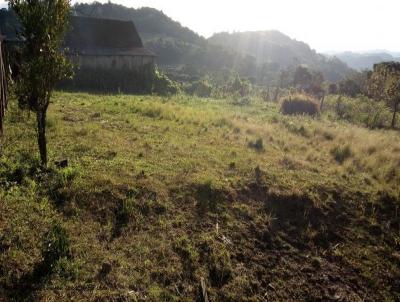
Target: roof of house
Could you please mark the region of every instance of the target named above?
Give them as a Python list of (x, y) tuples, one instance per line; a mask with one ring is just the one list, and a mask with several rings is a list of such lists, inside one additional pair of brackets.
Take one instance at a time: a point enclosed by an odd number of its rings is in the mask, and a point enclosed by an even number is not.
[(71, 23), (71, 30), (67, 33), (65, 45), (71, 53), (77, 53), (83, 55), (104, 55), (127, 56), (155, 56), (152, 52), (144, 48), (142, 41), (134, 24), (132, 21), (125, 21), (106, 19), (79, 17), (73, 16), (70, 21)]

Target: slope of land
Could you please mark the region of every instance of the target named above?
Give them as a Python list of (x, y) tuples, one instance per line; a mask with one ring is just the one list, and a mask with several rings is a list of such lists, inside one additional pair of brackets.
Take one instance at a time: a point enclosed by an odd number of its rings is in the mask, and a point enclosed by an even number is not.
[[(47, 301), (64, 300), (119, 301), (188, 301), (201, 300), (200, 282), (203, 277), (211, 301), (396, 301), (400, 298), (399, 182), (400, 144), (397, 131), (371, 130), (335, 120), (329, 114), (316, 118), (281, 116), (275, 103), (256, 103), (240, 107), (227, 100), (194, 99), (184, 96), (165, 98), (146, 96), (116, 96), (57, 93), (49, 110), (48, 135), (50, 156), (53, 160), (68, 158), (70, 166), (42, 171), (37, 165), (34, 117), (22, 113), (12, 106), (7, 116), (6, 135), (2, 142), (0, 160), (0, 298), (20, 301), (25, 298)], [(70, 240), (45, 241), (54, 225), (61, 225)], [(68, 249), (68, 256), (55, 261), (55, 251)], [(51, 261), (47, 270), (43, 270), (45, 261)], [(55, 227), (61, 239), (64, 233)]]

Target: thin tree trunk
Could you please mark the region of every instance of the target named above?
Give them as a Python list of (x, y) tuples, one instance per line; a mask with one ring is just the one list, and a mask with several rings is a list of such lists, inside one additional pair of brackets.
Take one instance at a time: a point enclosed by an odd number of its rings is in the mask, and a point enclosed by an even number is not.
[(46, 167), (47, 165), (47, 151), (46, 132), (46, 128), (45, 130), (46, 124), (46, 110), (40, 110), (40, 108), (37, 112), (37, 120), (38, 140), (38, 144), (40, 155), (41, 162), (42, 166)]
[(322, 114), (323, 108), (325, 97), (325, 95), (323, 95), (321, 99), (320, 106), (320, 110)]
[(394, 130), (396, 126), (396, 116), (399, 103), (400, 102), (396, 102), (394, 105), (393, 117), (392, 120), (391, 126)]
[(277, 103), (278, 99), (280, 93), (280, 89), (278, 86), (275, 91), (274, 100), (275, 103), (276, 101)]

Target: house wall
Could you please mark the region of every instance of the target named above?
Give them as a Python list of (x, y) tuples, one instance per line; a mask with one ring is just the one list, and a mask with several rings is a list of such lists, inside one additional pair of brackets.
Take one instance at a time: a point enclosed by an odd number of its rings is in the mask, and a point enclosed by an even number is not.
[(102, 69), (106, 70), (110, 69), (117, 70), (136, 70), (142, 67), (150, 64), (154, 64), (154, 58), (150, 56), (92, 56), (84, 56), (80, 55), (72, 58), (74, 63), (81, 68)]
[(150, 93), (152, 89), (154, 77), (154, 58), (150, 56), (76, 56), (71, 58), (74, 65), (76, 66), (73, 79), (66, 80), (59, 84), (59, 88), (64, 89), (112, 93), (116, 92), (137, 93)]

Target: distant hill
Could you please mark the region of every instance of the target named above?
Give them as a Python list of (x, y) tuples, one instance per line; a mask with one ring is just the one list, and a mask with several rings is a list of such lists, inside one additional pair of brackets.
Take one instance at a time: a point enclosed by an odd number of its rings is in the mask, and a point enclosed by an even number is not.
[[(206, 39), (188, 28), (173, 20), (161, 11), (151, 8), (143, 8), (135, 9), (108, 2), (104, 4), (95, 2), (90, 4), (76, 4), (73, 8), (73, 14), (79, 16), (127, 20), (133, 20), (146, 47), (152, 50), (157, 56), (157, 64), (166, 70), (172, 70), (171, 74), (180, 80), (192, 80), (208, 74), (228, 70), (238, 72), (241, 76), (251, 78), (260, 84), (273, 85), (277, 83), (281, 69), (282, 70), (300, 65), (306, 65), (315, 70), (321, 71), (326, 79), (330, 81), (339, 81), (353, 71), (338, 58), (328, 58), (315, 52), (305, 43), (297, 41), (277, 31), (248, 32), (231, 34), (227, 33), (219, 33), (210, 38)], [(6, 28), (7, 32), (12, 32), (10, 15), (5, 9), (0, 16), (0, 23), (1, 29)]]
[(345, 64), (335, 57), (328, 58), (318, 53), (305, 43), (292, 39), (286, 35), (278, 31), (255, 31), (253, 32), (223, 33), (216, 34), (208, 39), (211, 43), (225, 46), (231, 49), (254, 56), (258, 65), (269, 63), (274, 63), (279, 64), (281, 68), (286, 68), (293, 65), (303, 64), (308, 66), (312, 69), (318, 70), (322, 72), (326, 78), (332, 81), (338, 81), (353, 71)]
[(162, 12), (156, 9), (145, 7), (137, 9), (127, 7), (109, 2), (104, 4), (94, 2), (90, 4), (85, 4), (83, 3), (74, 5), (75, 14), (82, 16), (104, 18), (124, 20), (133, 20), (142, 37), (145, 42), (157, 38), (170, 38), (189, 43), (193, 43), (195, 44), (204, 42), (205, 39), (190, 29), (173, 20)]
[(338, 58), (344, 62), (350, 67), (357, 70), (372, 69), (374, 64), (385, 61), (400, 61), (400, 55), (395, 53), (385, 52), (374, 52), (362, 53), (346, 52), (333, 54)]
[(158, 64), (163, 65), (177, 65), (181, 64), (213, 69), (224, 68), (233, 68), (247, 76), (260, 76), (260, 70), (267, 68), (268, 80), (273, 79), (279, 70), (295, 65), (304, 64), (323, 73), (326, 79), (333, 81), (338, 81), (353, 71), (342, 62), (335, 58), (328, 58), (315, 52), (305, 43), (297, 41), (277, 31), (250, 32), (229, 34), (223, 33), (216, 34), (207, 40), (194, 32), (168, 17), (162, 12), (152, 8), (144, 8), (134, 9), (111, 3), (102, 4), (96, 3), (94, 4), (79, 4), (74, 7), (77, 14), (97, 17), (130, 20), (134, 21), (147, 47), (154, 51), (158, 57)]

